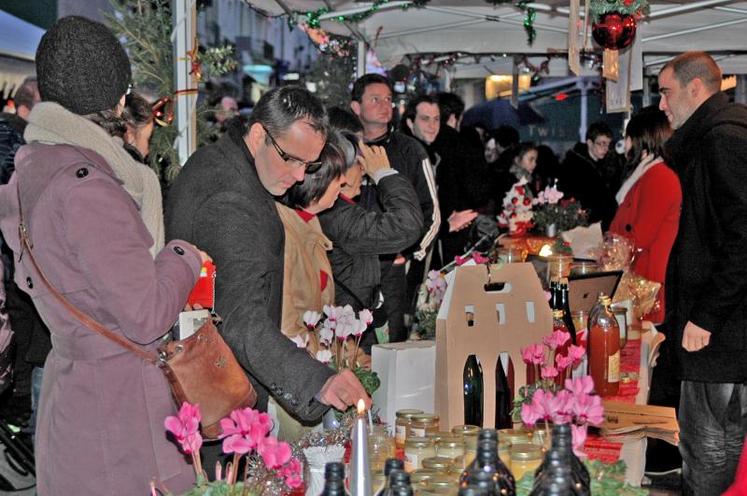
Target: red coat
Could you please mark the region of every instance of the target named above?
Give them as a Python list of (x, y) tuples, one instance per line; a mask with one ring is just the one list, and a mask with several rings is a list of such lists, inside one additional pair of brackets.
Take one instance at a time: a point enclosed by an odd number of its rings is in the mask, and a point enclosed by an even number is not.
[(632, 239), (638, 251), (633, 264), (633, 270), (638, 274), (650, 280), (663, 283), (658, 295), (660, 308), (646, 316), (647, 320), (657, 323), (664, 319), (664, 282), (669, 255), (677, 234), (682, 200), (682, 194), (679, 180), (674, 172), (662, 162), (653, 166), (635, 183), (619, 206), (610, 228), (612, 232)]

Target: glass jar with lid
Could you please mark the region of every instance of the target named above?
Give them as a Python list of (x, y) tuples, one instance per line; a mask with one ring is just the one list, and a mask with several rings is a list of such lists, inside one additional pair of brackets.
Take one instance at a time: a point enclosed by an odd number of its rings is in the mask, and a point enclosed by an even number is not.
[(503, 439), (499, 439), (498, 446), (498, 455), (500, 459), (509, 469), (511, 469), (510, 464), (510, 451), (511, 445), (509, 441)]
[(436, 457), (435, 443), (430, 439), (423, 437), (411, 437), (407, 439), (405, 446), (405, 471), (410, 472), (422, 468), (422, 461), (426, 458)]
[(498, 431), (499, 440), (504, 440), (508, 441), (511, 445), (516, 444), (532, 443), (532, 431), (524, 429), (502, 429)]
[(453, 459), (441, 456), (434, 456), (436, 457), (426, 458), (422, 462), (423, 469), (431, 469), (442, 474), (447, 474), (450, 470), (453, 463)]
[(471, 425), (457, 425), (451, 429), (452, 434), (464, 436), (470, 435), (477, 436), (481, 430), (479, 426)]
[(397, 448), (404, 448), (406, 439), (410, 434), (409, 427), (410, 429), (411, 420), (413, 415), (422, 414), (423, 410), (413, 409), (404, 409), (396, 411), (395, 432), (395, 444)]
[(476, 457), (478, 435), (463, 435), (464, 447), (464, 456), (465, 466), (469, 465)]
[(429, 479), (427, 483), (428, 489), (439, 494), (449, 494), (453, 495), (458, 493), (459, 489), (459, 482), (458, 478), (448, 475), (441, 475)]
[(412, 471), (410, 475), (412, 484), (425, 483), (431, 478), (439, 474), (439, 472), (433, 469), (423, 468)]
[(511, 454), (510, 458), (511, 464), (511, 470), (516, 481), (520, 480), (527, 472), (533, 474), (540, 465), (542, 461), (543, 455), (541, 447), (534, 444), (518, 443), (511, 446)]
[(439, 457), (447, 457), (452, 459), (458, 456), (463, 455), (465, 451), (464, 442), (464, 438), (460, 436), (455, 436), (454, 435), (447, 437), (442, 437), (437, 444), (437, 453)]
[(436, 434), (439, 430), (439, 418), (436, 414), (423, 413), (416, 414), (411, 417), (410, 432), (413, 437), (425, 437), (429, 434)]

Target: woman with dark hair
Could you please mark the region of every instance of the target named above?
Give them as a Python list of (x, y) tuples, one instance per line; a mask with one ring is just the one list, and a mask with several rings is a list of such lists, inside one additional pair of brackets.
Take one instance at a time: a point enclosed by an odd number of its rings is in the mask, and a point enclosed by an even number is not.
[(497, 179), (496, 193), (495, 196), (498, 212), (502, 211), (504, 198), (511, 188), (515, 184), (523, 179), (527, 180), (526, 194), (529, 199), (533, 198), (535, 192), (532, 190), (533, 186), (533, 173), (536, 167), (538, 154), (536, 146), (530, 142), (524, 142), (513, 148), (513, 157), (509, 169), (500, 173)]
[[(35, 442), (37, 491), (41, 495), (121, 495), (148, 494), (152, 479), (179, 495), (194, 484), (194, 471), (164, 433), (163, 420), (176, 412), (166, 379), (159, 368), (80, 323), (47, 289), (31, 260), (32, 255), (52, 285), (80, 310), (98, 320), (120, 338), (153, 353), (179, 314), (207, 256), (190, 244), (177, 239), (164, 246), (159, 184), (153, 170), (132, 160), (109, 129), (122, 125), (121, 112), (131, 79), (130, 63), (123, 47), (106, 25), (73, 15), (59, 19), (42, 37), (35, 58), (41, 102), (30, 113), (25, 136), (28, 142), (16, 155), (16, 170), (9, 184), (0, 189), (0, 224), (4, 238), (16, 255), (15, 281), (28, 294), (52, 332), (52, 349), (45, 363)], [(31, 247), (26, 249), (19, 236), (23, 222)]]
[(154, 124), (153, 109), (151, 105), (143, 96), (133, 91), (125, 97), (125, 106), (122, 115), (125, 122), (125, 129), (123, 137), (125, 149), (131, 154), (135, 160), (144, 163), (149, 153), (149, 144), (154, 128)]
[(609, 231), (631, 239), (635, 245), (636, 253), (632, 269), (638, 274), (652, 281), (660, 282), (662, 286), (658, 294), (658, 307), (644, 318), (655, 323), (662, 322), (665, 314), (664, 283), (668, 258), (678, 230), (682, 194), (679, 180), (674, 172), (666, 165), (664, 157), (664, 144), (673, 133), (666, 115), (656, 107), (650, 106), (642, 109), (632, 117), (626, 128), (625, 141), (626, 158), (630, 172), (616, 196), (619, 206)]

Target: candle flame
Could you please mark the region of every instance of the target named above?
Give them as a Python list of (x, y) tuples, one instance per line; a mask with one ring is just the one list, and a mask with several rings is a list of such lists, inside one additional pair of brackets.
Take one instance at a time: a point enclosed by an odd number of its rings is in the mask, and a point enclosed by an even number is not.
[(539, 256), (544, 257), (548, 257), (553, 254), (551, 246), (548, 244), (544, 244), (546, 245), (543, 245), (539, 253)]
[(357, 403), (357, 413), (360, 415), (364, 413), (365, 409), (365, 403), (363, 399), (359, 399)]

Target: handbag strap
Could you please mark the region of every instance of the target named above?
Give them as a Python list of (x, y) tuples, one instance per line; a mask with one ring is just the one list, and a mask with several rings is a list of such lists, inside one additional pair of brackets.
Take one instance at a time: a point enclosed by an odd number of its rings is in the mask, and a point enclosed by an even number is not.
[(112, 331), (76, 307), (66, 298), (54, 288), (38, 264), (33, 254), (32, 250), (33, 244), (31, 243), (27, 227), (24, 222), (23, 213), (21, 205), (20, 192), (18, 181), (16, 184), (19, 213), (19, 236), (21, 243), (21, 252), (19, 256), (19, 262), (25, 254), (29, 257), (31, 263), (47, 288), (50, 292), (64, 308), (86, 327), (100, 335), (109, 339), (148, 362), (156, 365), (160, 361), (156, 354), (147, 352), (127, 339), (123, 336)]

